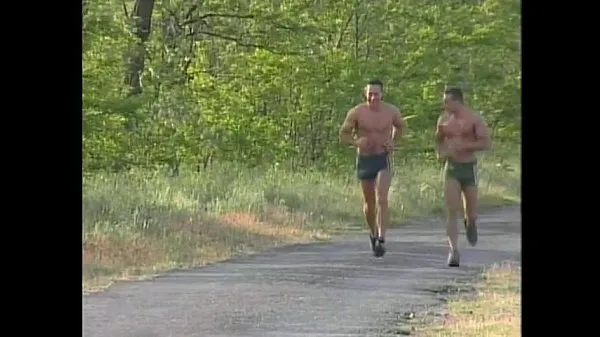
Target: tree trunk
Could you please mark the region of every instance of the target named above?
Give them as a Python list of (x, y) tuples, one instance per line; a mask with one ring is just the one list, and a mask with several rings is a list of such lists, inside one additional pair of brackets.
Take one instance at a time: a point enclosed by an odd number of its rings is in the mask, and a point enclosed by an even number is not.
[(133, 32), (136, 36), (138, 38), (133, 47), (129, 60), (129, 70), (126, 82), (130, 88), (129, 95), (137, 95), (142, 93), (141, 75), (144, 69), (145, 63), (145, 44), (149, 37), (151, 32), (151, 20), (154, 4), (154, 0), (136, 0), (133, 11), (131, 14), (131, 19), (133, 19)]

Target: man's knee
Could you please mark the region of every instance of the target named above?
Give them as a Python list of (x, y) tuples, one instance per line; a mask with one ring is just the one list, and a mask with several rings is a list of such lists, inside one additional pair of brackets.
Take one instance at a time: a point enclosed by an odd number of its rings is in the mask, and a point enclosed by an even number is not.
[(458, 218), (459, 210), (457, 209), (450, 209), (450, 207), (447, 211), (447, 219), (450, 221), (456, 221)]
[(477, 220), (477, 190), (475, 186), (468, 186), (465, 190), (464, 195), (464, 199), (465, 215), (468, 219), (473, 220)]
[(460, 199), (454, 196), (447, 196), (445, 201), (446, 207), (446, 211), (449, 217), (450, 216), (456, 216), (459, 212), (463, 211), (463, 206), (460, 201)]
[(387, 207), (388, 205), (388, 199), (387, 195), (381, 195), (377, 197), (377, 205), (380, 207)]
[(455, 216), (458, 212), (462, 210), (461, 193), (460, 185), (458, 181), (450, 177), (446, 177), (444, 184), (444, 199), (447, 212), (449, 216)]

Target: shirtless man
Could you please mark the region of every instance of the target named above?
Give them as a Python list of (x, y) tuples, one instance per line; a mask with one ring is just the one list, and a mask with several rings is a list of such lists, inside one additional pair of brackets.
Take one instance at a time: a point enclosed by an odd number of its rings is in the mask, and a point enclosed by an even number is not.
[(456, 88), (449, 88), (444, 91), (444, 112), (437, 121), (436, 140), (436, 147), (438, 158), (445, 160), (444, 196), (447, 209), (447, 233), (450, 250), (447, 263), (451, 267), (459, 267), (460, 259), (458, 243), (458, 213), (462, 205), (465, 218), (464, 222), (468, 242), (473, 247), (477, 242), (477, 229), (476, 225), (477, 215), (477, 200), (476, 159), (475, 152), (490, 149), (491, 141), (483, 118), (463, 104), (463, 90)]
[(400, 138), (404, 123), (398, 107), (382, 102), (383, 83), (378, 80), (371, 80), (365, 88), (366, 103), (362, 103), (350, 109), (340, 130), (340, 139), (355, 146), (357, 150), (357, 160), (356, 164), (357, 176), (361, 183), (363, 196), (363, 210), (366, 222), (370, 230), (370, 242), (373, 253), (377, 258), (385, 255), (385, 232), (389, 221), (388, 200), (388, 193), (391, 181), (392, 169), (392, 155), (394, 140)]

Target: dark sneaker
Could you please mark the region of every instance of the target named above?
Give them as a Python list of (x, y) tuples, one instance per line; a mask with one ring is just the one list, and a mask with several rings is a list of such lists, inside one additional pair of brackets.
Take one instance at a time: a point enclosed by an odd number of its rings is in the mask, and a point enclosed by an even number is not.
[(450, 250), (448, 257), (447, 263), (449, 267), (459, 267), (460, 263), (460, 255), (458, 251), (454, 251)]
[(373, 252), (375, 252), (377, 240), (377, 237), (371, 234), (369, 235), (370, 243), (370, 247)]
[(475, 246), (477, 242), (478, 238), (478, 233), (475, 221), (473, 221), (469, 224), (468, 224), (466, 219), (465, 218), (464, 223), (466, 231), (467, 240), (471, 246)]
[(377, 238), (375, 245), (375, 249), (373, 250), (375, 258), (376, 257), (383, 257), (386, 251), (385, 248), (384, 244), (386, 239), (380, 238), (378, 240)]

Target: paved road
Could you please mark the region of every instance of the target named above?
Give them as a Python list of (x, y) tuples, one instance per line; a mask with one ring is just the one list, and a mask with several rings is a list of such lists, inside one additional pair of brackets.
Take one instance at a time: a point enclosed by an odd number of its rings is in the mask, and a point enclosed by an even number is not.
[(314, 336), (377, 336), (402, 312), (415, 311), (429, 305), (439, 305), (440, 299), (426, 289), (464, 277), (472, 277), (481, 271), (482, 266), (506, 259), (520, 260), (520, 209), (516, 207), (485, 213), (480, 218), (480, 238), (477, 248), (468, 247), (463, 234), (461, 238), (462, 264), (459, 269), (445, 267), (447, 249), (441, 224), (437, 222), (422, 223), (388, 231), (387, 255), (382, 260), (371, 257), (366, 234), (335, 238), (332, 242), (282, 248), (251, 257), (241, 258), (194, 270), (175, 272), (150, 281), (119, 284), (102, 293), (92, 294), (84, 298), (84, 337), (181, 337), (185, 336), (230, 337), (275, 336), (279, 337)]

